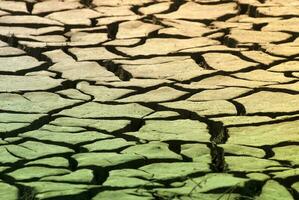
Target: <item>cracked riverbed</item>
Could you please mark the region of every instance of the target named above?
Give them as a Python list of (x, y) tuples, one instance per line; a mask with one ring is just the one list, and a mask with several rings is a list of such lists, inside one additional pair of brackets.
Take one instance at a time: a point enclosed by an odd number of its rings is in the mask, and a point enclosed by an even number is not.
[(299, 200), (299, 41), (298, 37), (299, 11), (299, 0), (257, 0), (37, 0), (0, 1), (0, 200), (109, 200), (113, 199), (136, 200), (252, 200)]

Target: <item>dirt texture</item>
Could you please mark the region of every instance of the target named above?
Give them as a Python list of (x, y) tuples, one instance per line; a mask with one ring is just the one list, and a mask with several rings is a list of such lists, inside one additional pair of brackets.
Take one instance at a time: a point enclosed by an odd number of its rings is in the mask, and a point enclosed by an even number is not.
[(299, 200), (299, 22), (299, 0), (43, 0), (28, 0), (8, 1), (0, 0), (0, 199), (7, 200), (188, 200)]

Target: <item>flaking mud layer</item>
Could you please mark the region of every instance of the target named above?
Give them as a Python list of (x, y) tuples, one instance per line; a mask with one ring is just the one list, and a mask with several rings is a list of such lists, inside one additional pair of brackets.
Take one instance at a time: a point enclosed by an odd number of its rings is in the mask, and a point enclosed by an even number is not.
[(298, 30), (299, 2), (295, 0), (143, 0), (21, 0), (17, 1), (0, 1), (0, 199), (11, 200), (109, 200), (113, 199), (136, 200), (217, 200), (231, 199), (248, 200), (299, 200), (299, 161), (298, 157), (299, 143), (299, 47)]

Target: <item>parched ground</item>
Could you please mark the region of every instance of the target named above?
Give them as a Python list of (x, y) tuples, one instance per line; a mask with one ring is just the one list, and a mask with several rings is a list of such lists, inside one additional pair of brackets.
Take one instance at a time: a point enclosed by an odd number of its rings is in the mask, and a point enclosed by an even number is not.
[(222, 200), (299, 200), (299, 0), (90, 0), (32, 0), (6, 1), (0, 0), (0, 200)]

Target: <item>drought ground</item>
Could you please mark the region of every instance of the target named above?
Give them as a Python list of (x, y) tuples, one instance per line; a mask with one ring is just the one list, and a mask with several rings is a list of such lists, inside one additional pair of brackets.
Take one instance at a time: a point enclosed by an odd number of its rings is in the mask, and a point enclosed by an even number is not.
[(113, 199), (134, 200), (252, 200), (294, 200), (299, 199), (299, 50), (299, 0), (293, 0), (80, 0), (22, 0), (18, 1), (0, 1), (0, 195), (0, 199), (7, 200), (109, 200)]

